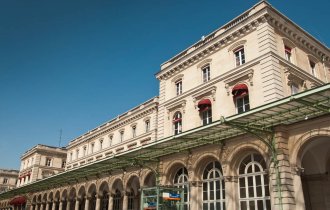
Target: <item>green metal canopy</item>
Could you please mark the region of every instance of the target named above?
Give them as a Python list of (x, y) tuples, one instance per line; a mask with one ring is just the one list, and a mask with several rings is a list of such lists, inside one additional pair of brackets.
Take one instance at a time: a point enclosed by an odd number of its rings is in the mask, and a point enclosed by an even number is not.
[(275, 126), (282, 125), (287, 125), (330, 114), (330, 84), (329, 84), (305, 91), (256, 108), (244, 113), (231, 116), (216, 121), (211, 124), (193, 129), (180, 134), (161, 139), (144, 146), (141, 146), (131, 150), (117, 154), (93, 163), (55, 175), (51, 177), (14, 189), (4, 193), (0, 194), (0, 199), (4, 199), (28, 193), (41, 191), (56, 188), (89, 179), (91, 177), (97, 177), (106, 174), (110, 174), (116, 170), (123, 170), (128, 167), (143, 166), (150, 163), (159, 161), (159, 158), (172, 154), (185, 151), (204, 145), (221, 143), (221, 141), (247, 133), (251, 130), (264, 133), (271, 132)]

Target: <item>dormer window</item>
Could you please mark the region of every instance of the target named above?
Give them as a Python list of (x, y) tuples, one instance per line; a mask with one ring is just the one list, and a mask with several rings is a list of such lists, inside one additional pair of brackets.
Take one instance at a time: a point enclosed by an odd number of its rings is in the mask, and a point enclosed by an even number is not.
[(210, 80), (210, 67), (211, 66), (207, 65), (203, 67), (202, 70), (202, 75), (203, 81), (204, 83)]
[(291, 48), (287, 46), (285, 46), (285, 58), (288, 62), (292, 62), (292, 48)]
[(182, 80), (178, 80), (175, 84), (176, 90), (176, 94), (177, 96), (182, 94)]
[(239, 66), (245, 63), (245, 58), (244, 47), (239, 47), (241, 48), (237, 48), (234, 52), (236, 64), (236, 66)]

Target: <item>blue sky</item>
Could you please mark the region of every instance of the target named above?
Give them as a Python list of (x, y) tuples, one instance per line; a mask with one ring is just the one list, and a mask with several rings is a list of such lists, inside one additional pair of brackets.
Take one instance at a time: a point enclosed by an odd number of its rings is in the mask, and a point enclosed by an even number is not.
[[(155, 0), (106, 0), (59, 0), (55, 1), (33, 0), (2, 0), (0, 4), (0, 168), (19, 168), (21, 154), (38, 143), (55, 146), (59, 144), (60, 129), (63, 129), (61, 146), (65, 146), (72, 139), (90, 130), (154, 96), (158, 95), (158, 82), (153, 75), (160, 69), (160, 64), (197, 41), (203, 36), (213, 31), (255, 4), (256, 0), (217, 1), (169, 0), (165, 1)], [(281, 1), (270, 0), (272, 5), (322, 42), (329, 46), (330, 42), (329, 13), (330, 2), (328, 0), (304, 1), (299, 0)]]

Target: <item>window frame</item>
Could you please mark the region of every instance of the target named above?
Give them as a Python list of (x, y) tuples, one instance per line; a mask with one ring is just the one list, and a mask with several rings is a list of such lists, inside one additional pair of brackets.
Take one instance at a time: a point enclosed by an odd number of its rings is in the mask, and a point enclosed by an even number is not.
[(287, 45), (284, 45), (284, 48), (285, 60), (291, 63), (292, 63), (292, 54), (293, 54), (292, 52), (293, 48)]
[[(263, 210), (267, 208), (267, 207), (271, 207), (269, 181), (269, 177), (266, 166), (265, 161), (261, 155), (256, 153), (250, 153), (243, 158), (239, 165), (238, 170), (238, 187), (239, 209), (244, 210), (248, 209), (251, 204), (255, 207), (255, 210)], [(262, 207), (258, 209), (258, 203), (259, 205), (262, 200)], [(242, 203), (245, 203), (245, 208), (242, 208)], [(255, 159), (261, 159), (261, 162)], [(260, 188), (261, 190), (261, 196), (257, 196), (260, 195)], [(256, 171), (256, 167), (258, 170), (260, 171)]]
[(211, 72), (210, 64), (208, 64), (204, 65), (202, 68), (201, 66), (202, 78), (202, 82), (204, 83), (208, 82), (211, 78), (210, 70)]
[(45, 166), (51, 167), (52, 163), (52, 158), (48, 157), (46, 157), (45, 164)]
[(175, 112), (175, 113), (173, 117), (173, 131), (174, 135), (178, 135), (178, 134), (182, 133), (182, 118), (183, 116), (181, 112), (179, 111)]
[(245, 48), (244, 46), (239, 46), (241, 47), (237, 47), (234, 51), (233, 49), (233, 53), (235, 58), (235, 66), (237, 67), (242, 65), (246, 63)]
[[(247, 94), (242, 96), (236, 97), (234, 98), (235, 102), (235, 104), (236, 114), (240, 114), (246, 112), (250, 110), (250, 103), (249, 94)], [(242, 106), (242, 110), (244, 111), (239, 111), (238, 102), (238, 100), (242, 100), (243, 101)], [(246, 98), (248, 101), (248, 103), (246, 103)]]
[(145, 131), (146, 133), (150, 131), (150, 120), (148, 119), (149, 120), (145, 120)]
[(182, 95), (183, 90), (182, 89), (183, 84), (182, 79), (180, 79), (176, 81), (175, 84), (175, 88), (176, 96)]
[(183, 197), (184, 208), (182, 209), (189, 210), (190, 208), (190, 192), (189, 181), (188, 172), (186, 168), (187, 167), (180, 167), (176, 172), (174, 177), (173, 180), (173, 186), (184, 189), (184, 199)]

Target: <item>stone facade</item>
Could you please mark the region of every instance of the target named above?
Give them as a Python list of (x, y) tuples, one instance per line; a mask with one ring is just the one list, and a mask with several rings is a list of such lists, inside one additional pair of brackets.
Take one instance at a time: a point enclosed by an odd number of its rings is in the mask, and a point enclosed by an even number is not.
[(54, 175), (64, 171), (66, 163), (66, 158), (67, 152), (66, 148), (61, 148), (39, 144), (24, 153), (21, 157), (21, 165), (19, 173), (19, 179), (17, 183), (17, 187), (20, 187), (35, 181), (43, 179)]
[(0, 169), (0, 193), (7, 191), (16, 187), (16, 184), (18, 179), (18, 175), (19, 171), (18, 170)]
[[(279, 209), (283, 210), (318, 209), (330, 209), (330, 184), (329, 180), (330, 158), (330, 136), (329, 95), (313, 96), (319, 101), (312, 103), (301, 99), (300, 103), (307, 104), (316, 112), (308, 112), (297, 104), (295, 113), (283, 114), (286, 109), (283, 100), (312, 91), (317, 87), (329, 88), (330, 52), (328, 48), (276, 10), (265, 1), (261, 1), (250, 9), (161, 65), (161, 69), (155, 76), (160, 81), (159, 96), (150, 100), (81, 136), (71, 141), (68, 146), (67, 170), (64, 174), (68, 177), (78, 177), (73, 181), (52, 186), (47, 189), (37, 182), (42, 189), (23, 194), (28, 199), (27, 206), (32, 210), (96, 210), (105, 209), (114, 210), (149, 209), (140, 203), (141, 188), (156, 186), (172, 186), (184, 188), (184, 209), (196, 210), (201, 209)], [(166, 141), (177, 142), (187, 141), (187, 146), (191, 141), (197, 145), (168, 152), (164, 146), (163, 155), (156, 159), (146, 160), (147, 164), (138, 164), (128, 162), (124, 167), (92, 172), (93, 166), (101, 168), (112, 160), (118, 160), (122, 154), (130, 154), (151, 145), (161, 144), (166, 145)], [(246, 119), (244, 124), (232, 125), (243, 130), (230, 133), (220, 141), (215, 138), (208, 140), (217, 132), (214, 124), (221, 126), (227, 118)], [(257, 115), (260, 109), (265, 109), (259, 123), (249, 125), (250, 113)], [(274, 117), (279, 122), (283, 122), (269, 128), (262, 127), (261, 122), (271, 121)], [(11, 198), (0, 198), (0, 208), (6, 209)], [(271, 109), (279, 115), (265, 115), (271, 105), (280, 107)], [(200, 142), (196, 142), (188, 134), (205, 135), (199, 138)], [(87, 168), (85, 177), (78, 173), (80, 168)], [(225, 127), (220, 132), (228, 132)], [(150, 127), (146, 130), (146, 121)]]

